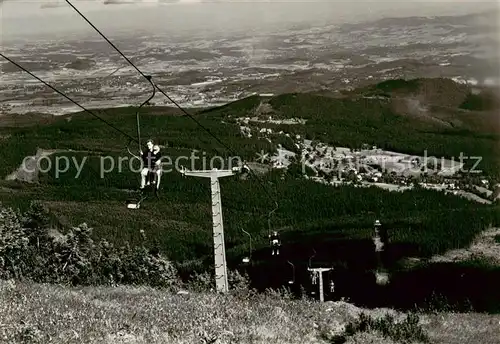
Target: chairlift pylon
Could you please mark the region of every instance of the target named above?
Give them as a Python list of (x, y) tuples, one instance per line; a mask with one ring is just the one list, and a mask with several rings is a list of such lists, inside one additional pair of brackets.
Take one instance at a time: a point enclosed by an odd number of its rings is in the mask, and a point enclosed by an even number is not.
[(281, 240), (278, 231), (273, 231), (273, 232), (269, 237), (272, 254), (274, 257), (274, 255), (278, 255), (280, 254)]
[(332, 274), (334, 270), (333, 266), (332, 265), (331, 270), (328, 271), (328, 280), (330, 293), (332, 293), (332, 295), (335, 291), (335, 282), (333, 278), (332, 279)]
[(135, 199), (130, 199), (126, 201), (127, 207), (129, 209), (139, 209), (142, 201), (144, 201), (146, 198), (146, 196), (142, 196), (139, 200)]
[(272, 255), (279, 255), (281, 244), (281, 240), (280, 240), (278, 231), (274, 230), (275, 231), (271, 231), (271, 216), (279, 207), (278, 203), (276, 201), (275, 204), (275, 208), (268, 213), (268, 237), (270, 241), (271, 250)]

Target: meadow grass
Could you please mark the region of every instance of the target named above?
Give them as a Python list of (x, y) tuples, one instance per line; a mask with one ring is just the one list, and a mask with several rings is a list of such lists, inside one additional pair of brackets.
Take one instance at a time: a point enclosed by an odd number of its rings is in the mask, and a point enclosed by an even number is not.
[(500, 234), (498, 235), (495, 236), (495, 241), (500, 244)]
[(14, 344), (21, 343), (146, 343), (150, 344), (161, 343), (181, 344), (186, 343), (279, 343), (283, 344), (362, 343), (426, 343), (446, 344), (462, 342), (484, 344), (498, 343), (499, 316), (470, 313), (466, 314), (447, 312), (435, 314), (402, 313), (387, 309), (364, 310), (344, 302), (332, 302), (320, 303), (307, 300), (290, 300), (275, 293), (244, 297), (233, 294), (224, 295), (191, 292), (185, 296), (145, 287), (94, 287), (76, 288), (9, 281), (0, 281), (0, 337), (2, 341)]

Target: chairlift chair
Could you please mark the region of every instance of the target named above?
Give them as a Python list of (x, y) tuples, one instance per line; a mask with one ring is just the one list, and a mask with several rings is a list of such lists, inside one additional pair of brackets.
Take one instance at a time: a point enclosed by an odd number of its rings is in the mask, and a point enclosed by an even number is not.
[(335, 284), (333, 280), (330, 280), (329, 285), (330, 289), (330, 293), (332, 293), (332, 295), (335, 291)]
[(332, 269), (329, 271), (328, 272), (329, 287), (330, 293), (334, 293), (335, 291), (335, 282), (332, 277), (333, 266)]
[(147, 197), (143, 196), (139, 199), (128, 199), (126, 202), (127, 208), (130, 209), (139, 209), (142, 201), (144, 201), (146, 198)]
[(318, 277), (318, 273), (316, 271), (312, 271), (311, 276), (312, 281), (312, 285), (317, 285), (318, 281), (317, 282)]
[[(316, 278), (317, 280), (316, 272), (314, 271), (310, 271), (311, 284), (316, 285), (317, 283)], [(313, 247), (313, 252), (314, 252), (310, 257), (308, 263), (308, 269), (311, 268), (311, 263), (312, 259), (316, 256), (316, 251)]]
[(279, 247), (281, 247), (281, 240), (280, 240), (278, 231), (271, 231), (271, 216), (278, 208), (279, 207), (277, 202), (275, 202), (275, 208), (268, 213), (268, 237), (270, 241), (271, 251), (272, 255), (279, 255)]

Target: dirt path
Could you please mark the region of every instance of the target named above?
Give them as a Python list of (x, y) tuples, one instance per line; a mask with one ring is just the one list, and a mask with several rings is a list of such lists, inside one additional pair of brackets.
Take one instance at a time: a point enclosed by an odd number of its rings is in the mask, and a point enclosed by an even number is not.
[(50, 150), (38, 148), (36, 154), (32, 156), (25, 157), (23, 161), (17, 170), (7, 176), (4, 180), (11, 181), (18, 181), (30, 183), (34, 183), (38, 182), (39, 169), (40, 165), (39, 166), (40, 159), (51, 155), (57, 153), (89, 153), (89, 151), (79, 150), (62, 149), (54, 150)]

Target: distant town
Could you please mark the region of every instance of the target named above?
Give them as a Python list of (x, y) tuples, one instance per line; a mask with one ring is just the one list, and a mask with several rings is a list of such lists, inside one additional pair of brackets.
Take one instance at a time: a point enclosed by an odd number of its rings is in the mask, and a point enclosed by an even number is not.
[(271, 167), (277, 169), (286, 169), (295, 163), (299, 163), (302, 167), (305, 178), (321, 183), (332, 185), (351, 184), (357, 187), (378, 187), (393, 191), (402, 191), (416, 187), (439, 190), (486, 204), (490, 204), (500, 199), (500, 184), (494, 182), (480, 170), (480, 157), (476, 158), (470, 169), (465, 169), (465, 156), (449, 159), (425, 155), (417, 156), (384, 150), (377, 147), (365, 144), (358, 148), (337, 147), (321, 142), (306, 139), (300, 136), (259, 126), (265, 123), (286, 125), (305, 124), (305, 120), (299, 118), (282, 120), (275, 119), (270, 116), (263, 120), (262, 116), (252, 117), (238, 118), (241, 134), (249, 138), (255, 135), (270, 142), (275, 137), (283, 136), (291, 140), (295, 149), (291, 150), (284, 148), (280, 143), (275, 154), (269, 158), (268, 162)]

